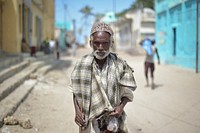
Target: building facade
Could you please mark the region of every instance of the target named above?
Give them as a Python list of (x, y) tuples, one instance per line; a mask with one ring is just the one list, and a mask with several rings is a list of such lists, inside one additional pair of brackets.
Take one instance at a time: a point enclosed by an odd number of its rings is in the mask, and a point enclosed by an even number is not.
[(33, 45), (37, 47), (39, 49), (42, 42), (45, 38), (53, 38), (54, 36), (54, 0), (47, 0), (49, 1), (43, 0), (0, 0), (0, 50), (9, 53), (13, 54), (17, 54), (22, 52), (21, 47), (22, 49), (22, 40), (26, 42), (27, 46), (29, 47)]
[(119, 18), (118, 19), (115, 25), (116, 27), (116, 39), (117, 49), (125, 49), (136, 48), (139, 50), (140, 48), (139, 43), (142, 39), (147, 38), (155, 39), (155, 13), (152, 9), (146, 8), (136, 8), (138, 9), (134, 9), (127, 12), (123, 17)]
[(116, 24), (116, 41), (117, 43), (115, 44), (119, 44), (116, 47), (116, 49), (131, 49), (129, 48), (133, 47), (133, 42), (132, 38), (133, 40), (132, 27), (132, 19), (122, 18), (120, 18)]
[[(199, 30), (196, 29), (197, 25), (196, 24), (197, 19), (196, 14), (196, 0), (156, 0), (156, 43), (160, 54), (161, 60), (162, 62), (170, 64), (175, 64), (183, 67), (195, 69), (196, 65), (196, 42), (197, 40), (196, 35)], [(200, 68), (200, 65), (197, 67)], [(200, 58), (199, 54), (198, 57)], [(200, 53), (199, 49), (198, 50)]]

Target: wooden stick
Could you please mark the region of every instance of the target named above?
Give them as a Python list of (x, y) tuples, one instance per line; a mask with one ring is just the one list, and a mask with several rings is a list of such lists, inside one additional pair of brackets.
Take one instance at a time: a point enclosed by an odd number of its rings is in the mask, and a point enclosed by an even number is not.
[[(83, 105), (80, 106), (81, 115), (82, 115), (83, 109)], [(80, 125), (79, 128), (79, 133), (82, 133), (82, 129)], [(82, 104), (83, 104), (83, 103), (82, 102)]]

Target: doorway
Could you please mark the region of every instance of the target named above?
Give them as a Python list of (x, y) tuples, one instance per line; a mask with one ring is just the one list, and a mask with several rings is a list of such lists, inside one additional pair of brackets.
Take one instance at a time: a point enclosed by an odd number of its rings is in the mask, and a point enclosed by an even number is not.
[(174, 27), (173, 30), (173, 56), (176, 56), (177, 52), (176, 54), (177, 50), (176, 52), (177, 42), (177, 34), (176, 27)]

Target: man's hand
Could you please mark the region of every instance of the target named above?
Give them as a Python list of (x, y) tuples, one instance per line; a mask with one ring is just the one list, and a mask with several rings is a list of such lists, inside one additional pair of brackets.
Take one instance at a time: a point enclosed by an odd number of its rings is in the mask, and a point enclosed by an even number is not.
[(84, 117), (84, 114), (82, 110), (82, 104), (80, 108), (77, 101), (77, 100), (74, 94), (73, 97), (73, 98), (75, 110), (75, 121), (78, 126), (81, 127), (85, 126), (86, 124)]
[(124, 108), (122, 104), (120, 104), (120, 105), (115, 107), (113, 111), (113, 112), (110, 113), (110, 116), (114, 116), (118, 118), (119, 117), (120, 117), (122, 113)]
[(124, 110), (124, 108), (127, 103), (127, 102), (131, 101), (126, 97), (122, 97), (120, 105), (116, 106), (113, 111), (113, 112), (110, 113), (111, 117), (112, 116), (118, 117), (117, 118), (121, 116), (121, 115)]
[(81, 127), (85, 126), (85, 122), (84, 115), (78, 108), (76, 111), (75, 117), (75, 121), (78, 126)]

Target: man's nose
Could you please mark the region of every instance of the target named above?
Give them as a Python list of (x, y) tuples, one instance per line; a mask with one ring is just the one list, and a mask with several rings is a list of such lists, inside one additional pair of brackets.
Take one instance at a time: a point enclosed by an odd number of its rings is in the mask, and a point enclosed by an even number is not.
[(100, 43), (98, 48), (101, 49), (103, 49), (103, 45), (104, 44)]

